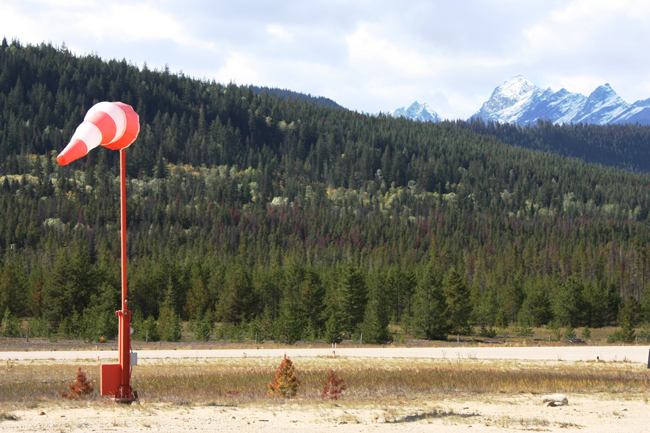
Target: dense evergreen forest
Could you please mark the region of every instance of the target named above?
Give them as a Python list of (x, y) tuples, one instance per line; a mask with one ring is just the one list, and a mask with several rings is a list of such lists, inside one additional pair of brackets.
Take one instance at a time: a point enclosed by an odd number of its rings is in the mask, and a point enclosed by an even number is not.
[[(216, 332), (237, 339), (249, 335), (286, 342), (321, 338), (331, 342), (364, 334), (364, 342), (381, 343), (393, 338), (386, 327), (393, 323), (415, 336), (432, 339), (475, 330), (486, 335), (513, 322), (524, 333), (533, 326), (601, 326), (619, 323), (626, 330), (650, 319), (650, 258), (648, 252), (650, 200), (650, 177), (515, 147), (504, 136), (475, 132), (493, 126), (448, 122), (435, 124), (368, 115), (243, 86), (218, 84), (95, 56), (76, 57), (64, 47), (22, 45), (4, 40), (0, 49), (0, 308), (5, 336), (17, 333), (16, 317), (29, 318), (30, 335), (81, 337), (92, 341), (115, 337), (117, 325), (114, 313), (119, 303), (119, 229), (118, 152), (101, 148), (63, 168), (55, 159), (94, 102), (117, 99), (133, 106), (141, 117), (141, 135), (127, 151), (129, 301), (137, 337), (146, 329), (168, 340), (178, 339), (178, 319), (190, 320), (197, 339), (211, 337), (215, 320), (221, 324)], [(629, 134), (647, 145), (648, 127), (619, 126), (551, 127), (567, 149), (594, 138)], [(545, 123), (525, 134), (545, 136)], [(606, 137), (597, 144), (606, 150)]]
[(494, 137), (504, 142), (518, 147), (551, 153), (566, 157), (574, 158), (608, 167), (620, 168), (628, 171), (650, 173), (650, 127), (636, 124), (600, 125), (588, 124), (555, 125), (549, 120), (543, 121), (539, 119), (536, 126), (523, 126), (516, 124), (493, 122), (484, 123), (480, 120), (473, 119), (468, 122), (460, 121), (454, 123), (459, 127), (466, 128), (478, 133)]

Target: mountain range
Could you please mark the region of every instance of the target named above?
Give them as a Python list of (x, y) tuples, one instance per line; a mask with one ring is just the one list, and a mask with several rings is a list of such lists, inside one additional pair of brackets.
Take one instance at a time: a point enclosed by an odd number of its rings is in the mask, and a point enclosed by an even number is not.
[(407, 108), (402, 107), (391, 111), (388, 114), (394, 117), (403, 117), (414, 120), (426, 122), (427, 121), (437, 122), (442, 121), (442, 118), (429, 106), (425, 103), (421, 104), (416, 101)]
[[(479, 118), (485, 121), (497, 121), (501, 123), (514, 123), (522, 125), (534, 124), (539, 120), (549, 120), (555, 124), (576, 124), (580, 123), (605, 125), (610, 124), (635, 123), (650, 125), (650, 98), (630, 104), (617, 95), (608, 83), (598, 87), (587, 97), (579, 93), (572, 93), (563, 88), (555, 93), (551, 88), (543, 89), (533, 84), (524, 77), (519, 75), (496, 87), (491, 96), (471, 118)], [(416, 120), (432, 120), (413, 115), (418, 111), (410, 108), (426, 106), (426, 110), (433, 117), (441, 118), (429, 106), (415, 102), (408, 110), (398, 109), (389, 113), (395, 117), (402, 116)]]

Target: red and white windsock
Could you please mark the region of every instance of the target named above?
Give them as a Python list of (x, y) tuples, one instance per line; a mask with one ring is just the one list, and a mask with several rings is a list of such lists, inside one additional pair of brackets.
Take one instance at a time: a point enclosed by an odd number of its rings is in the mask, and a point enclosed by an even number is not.
[(71, 140), (64, 150), (57, 156), (57, 162), (61, 165), (66, 165), (84, 156), (91, 150), (100, 145), (115, 150), (123, 149), (129, 146), (136, 138), (140, 129), (138, 116), (130, 105), (119, 102), (100, 102), (93, 106), (87, 113), (83, 122), (77, 128)]

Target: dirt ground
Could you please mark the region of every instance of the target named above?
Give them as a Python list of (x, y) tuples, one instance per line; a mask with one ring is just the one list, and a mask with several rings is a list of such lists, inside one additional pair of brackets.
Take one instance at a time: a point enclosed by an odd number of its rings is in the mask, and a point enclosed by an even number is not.
[(570, 395), (568, 406), (548, 407), (543, 404), (539, 395), (522, 394), (514, 397), (481, 395), (475, 399), (452, 399), (441, 401), (425, 401), (397, 406), (347, 407), (344, 401), (315, 404), (305, 403), (262, 406), (182, 406), (157, 404), (144, 401), (127, 407), (110, 403), (90, 404), (86, 407), (40, 407), (3, 413), (0, 422), (0, 431), (7, 432), (56, 431), (61, 432), (95, 431), (136, 432), (226, 431), (249, 432), (300, 432), (308, 430), (340, 432), (423, 431), (450, 432), (549, 431), (584, 430), (590, 432), (647, 432), (650, 406), (646, 397), (641, 396), (627, 400), (601, 399), (586, 395)]

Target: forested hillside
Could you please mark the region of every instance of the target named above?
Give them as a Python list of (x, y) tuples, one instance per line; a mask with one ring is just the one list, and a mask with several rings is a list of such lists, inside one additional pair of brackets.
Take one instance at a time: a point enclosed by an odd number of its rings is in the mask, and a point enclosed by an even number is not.
[[(422, 123), (382, 116), (369, 116), (242, 87), (195, 80), (165, 70), (159, 71), (93, 56), (78, 57), (49, 45), (29, 46), (3, 41), (0, 53), (0, 311), (4, 311), (4, 332), (8, 335), (12, 316), (30, 317), (31, 335), (81, 336), (91, 340), (115, 336), (117, 324), (114, 313), (119, 303), (119, 251), (118, 152), (98, 148), (75, 163), (60, 168), (55, 160), (92, 104), (104, 100), (120, 100), (133, 106), (141, 117), (141, 135), (127, 151), (129, 307), (136, 312), (136, 334), (156, 320), (164, 337), (174, 339), (173, 324), (180, 316), (198, 326), (214, 319), (226, 325), (219, 330), (236, 336), (246, 332), (286, 342), (319, 337), (331, 342), (363, 332), (365, 343), (390, 340), (386, 327), (391, 321), (424, 338), (443, 338), (449, 333), (516, 323), (522, 328), (546, 324), (596, 327), (619, 322), (630, 327), (650, 318), (648, 231), (650, 177), (513, 147), (454, 123)], [(618, 131), (619, 126), (601, 127), (605, 133)]]
[(541, 151), (578, 159), (588, 162), (635, 172), (650, 173), (650, 126), (635, 124), (602, 125), (588, 124), (554, 125), (550, 120), (544, 121), (538, 120), (536, 126), (523, 126), (516, 124), (493, 122), (484, 123), (481, 119), (473, 119), (468, 122), (462, 121), (452, 122), (459, 127), (469, 129), (475, 132), (494, 137), (506, 143), (522, 148)]

